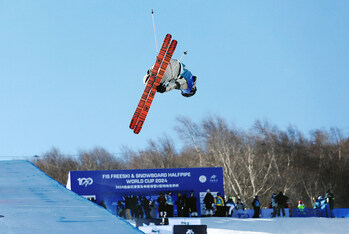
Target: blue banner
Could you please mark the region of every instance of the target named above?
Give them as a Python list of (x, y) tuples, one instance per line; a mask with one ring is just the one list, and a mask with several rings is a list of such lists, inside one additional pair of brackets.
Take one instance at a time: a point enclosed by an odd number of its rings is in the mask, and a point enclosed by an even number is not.
[(124, 199), (122, 197), (131, 195), (136, 196), (145, 196), (149, 199), (155, 200), (160, 192), (165, 193), (169, 191), (174, 195), (173, 199), (176, 200), (177, 193), (186, 194), (193, 192), (198, 201), (198, 211), (202, 210), (200, 202), (200, 196), (209, 189), (213, 195), (220, 191), (221, 196), (224, 196), (223, 177), (223, 172), (220, 166), (215, 168), (179, 168), (157, 169), (118, 170), (84, 171), (71, 171), (69, 175), (68, 188), (80, 195), (89, 198), (94, 198), (99, 203), (103, 202), (112, 213), (116, 213), (117, 202)]

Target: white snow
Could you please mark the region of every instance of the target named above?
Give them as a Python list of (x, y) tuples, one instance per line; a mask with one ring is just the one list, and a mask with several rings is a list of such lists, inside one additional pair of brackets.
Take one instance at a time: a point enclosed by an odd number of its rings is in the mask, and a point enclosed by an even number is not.
[[(273, 218), (257, 219), (247, 218), (249, 219), (211, 217), (209, 218), (201, 218), (201, 225), (207, 225), (207, 234), (232, 234), (239, 233), (246, 234), (283, 233), (304, 233), (311, 234), (332, 233), (345, 234), (349, 233), (349, 220), (345, 218), (336, 218), (332, 219), (324, 218)], [(167, 226), (155, 226), (160, 230), (160, 234), (170, 233), (171, 228)], [(135, 223), (131, 220), (131, 224), (135, 225)], [(188, 219), (184, 220), (188, 222)], [(143, 230), (147, 230), (145, 227)]]
[[(104, 209), (66, 189), (66, 188), (50, 178), (32, 164), (26, 161), (0, 161), (0, 233), (40, 233), (62, 233), (66, 234), (73, 233), (121, 233), (140, 233), (140, 231), (127, 222), (120, 218), (116, 217)], [(349, 220), (346, 218), (276, 218), (254, 219), (223, 218), (214, 217), (210, 218), (200, 218), (201, 224), (207, 225), (208, 234), (249, 233), (349, 233)], [(166, 229), (171, 230), (168, 226)]]
[(75, 233), (141, 233), (140, 231), (122, 219), (113, 215), (103, 208), (75, 194), (46, 175), (40, 170), (28, 161), (0, 161), (0, 233), (19, 233), (23, 234), (58, 233), (62, 233), (66, 234)]
[(227, 218), (202, 218), (201, 223), (208, 226), (208, 233), (211, 234), (246, 233), (244, 234), (251, 233), (308, 233), (349, 233), (349, 219), (339, 218), (332, 219), (324, 218), (278, 218), (260, 219), (256, 219), (248, 218), (250, 219)]

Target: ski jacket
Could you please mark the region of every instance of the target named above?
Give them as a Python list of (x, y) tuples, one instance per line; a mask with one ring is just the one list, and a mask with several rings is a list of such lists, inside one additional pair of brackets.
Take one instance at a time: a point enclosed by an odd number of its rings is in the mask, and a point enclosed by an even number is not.
[(197, 198), (193, 196), (190, 196), (187, 200), (187, 205), (191, 213), (192, 212), (197, 212), (197, 208), (196, 204)]
[(326, 208), (327, 204), (327, 199), (326, 198), (322, 198), (319, 202), (320, 203), (320, 207), (322, 210)]
[(166, 204), (169, 205), (173, 205), (173, 200), (171, 196), (170, 195), (166, 195)]
[(314, 204), (314, 209), (319, 209), (321, 206), (320, 201), (318, 200), (316, 200)]
[(304, 211), (305, 209), (305, 205), (303, 204), (299, 204), (297, 208), (298, 208), (299, 211)]
[[(187, 88), (185, 89), (181, 89), (182, 93), (190, 94), (195, 84), (194, 85), (194, 81), (192, 73), (186, 68), (185, 64), (181, 63), (181, 69), (179, 77), (181, 77), (185, 79), (187, 83)], [(185, 87), (186, 86), (182, 87), (185, 88)]]
[(165, 210), (166, 198), (162, 196), (161, 196), (159, 197), (158, 197), (157, 201), (159, 205), (159, 211), (164, 211)]
[(204, 198), (204, 202), (207, 210), (208, 206), (210, 208), (212, 208), (212, 204), (214, 203), (214, 198), (212, 194), (211, 193), (207, 193), (205, 197)]
[(177, 205), (177, 209), (180, 209), (178, 208), (185, 206), (183, 205), (184, 203), (183, 197), (179, 195), (177, 201), (174, 203)]
[(230, 206), (228, 207), (234, 206), (235, 208), (235, 202), (234, 204), (233, 200), (229, 199), (229, 200), (225, 202), (226, 206)]
[(245, 210), (246, 208), (245, 204), (243, 203), (236, 203), (235, 208), (237, 210), (242, 209), (240, 210)]
[(329, 192), (327, 192), (326, 194), (327, 202), (331, 205), (329, 206), (333, 207), (334, 201), (334, 197), (333, 193)]
[[(182, 93), (189, 94), (195, 86), (196, 84), (196, 79), (195, 82), (192, 74), (185, 65), (185, 64), (179, 62), (179, 60), (173, 59), (171, 59), (163, 76), (161, 80), (160, 85), (165, 86), (166, 88), (166, 92), (170, 91), (174, 89), (180, 89)], [(146, 84), (153, 67), (151, 67), (147, 72), (143, 79), (143, 83)]]
[(216, 206), (224, 206), (224, 201), (222, 197), (218, 196), (215, 198), (215, 202)]
[(171, 59), (169, 64), (160, 83), (165, 86), (169, 87), (165, 90), (168, 91), (172, 90), (171, 83), (173, 84), (177, 82), (177, 83), (181, 87), (176, 87), (179, 89), (184, 93), (189, 94), (192, 90), (192, 89), (195, 85), (195, 84), (192, 73), (188, 70), (185, 64), (179, 62), (179, 60)]
[(289, 198), (286, 196), (282, 194), (284, 193), (280, 192), (275, 198), (276, 203), (277, 201), (278, 206), (283, 207), (287, 206), (287, 202)]
[(125, 199), (125, 209), (131, 209), (131, 201), (130, 197), (126, 196)]
[(252, 203), (253, 208), (260, 208), (260, 203), (258, 199), (254, 199)]
[(276, 193), (275, 195), (273, 194), (271, 198), (271, 206), (273, 207), (277, 207), (277, 203), (275, 197), (276, 197)]

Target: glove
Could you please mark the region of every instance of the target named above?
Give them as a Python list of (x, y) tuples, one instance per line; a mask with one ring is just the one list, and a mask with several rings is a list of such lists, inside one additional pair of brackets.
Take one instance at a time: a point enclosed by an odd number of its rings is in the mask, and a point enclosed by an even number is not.
[(156, 89), (158, 91), (156, 92), (164, 93), (166, 91), (166, 87), (164, 85), (160, 84), (161, 85), (158, 85)]

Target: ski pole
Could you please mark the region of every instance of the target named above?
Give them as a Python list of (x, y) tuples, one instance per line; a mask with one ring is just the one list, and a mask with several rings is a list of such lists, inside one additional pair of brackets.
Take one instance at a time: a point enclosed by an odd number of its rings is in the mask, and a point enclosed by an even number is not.
[(183, 59), (184, 55), (188, 54), (187, 53), (187, 51), (184, 51), (183, 54), (179, 60), (179, 62)]
[(153, 27), (154, 35), (156, 47), (156, 51), (157, 55), (159, 50), (158, 49), (158, 47), (156, 35), (155, 23), (154, 16), (154, 12), (152, 8), (151, 10), (152, 17)]
[[(187, 51), (184, 51), (183, 54), (179, 60), (178, 64), (176, 64), (175, 68), (173, 70), (174, 72), (176, 68), (177, 69), (178, 66), (185, 55), (187, 55)], [(179, 73), (179, 75), (180, 75), (180, 74)]]

